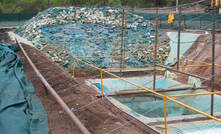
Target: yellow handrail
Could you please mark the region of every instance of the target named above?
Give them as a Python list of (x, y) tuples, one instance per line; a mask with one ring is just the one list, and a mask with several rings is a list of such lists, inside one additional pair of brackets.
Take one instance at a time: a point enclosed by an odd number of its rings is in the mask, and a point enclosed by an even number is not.
[(93, 65), (79, 59), (75, 57), (76, 59), (77, 60), (91, 67), (104, 72), (114, 77), (124, 81), (132, 85), (147, 91), (159, 96), (163, 98), (164, 95), (156, 92), (152, 90), (141, 86), (127, 80), (127, 79), (119, 77), (119, 76), (109, 72), (109, 71), (102, 69)]
[(221, 119), (219, 119), (206, 113), (199, 110), (190, 106), (176, 100), (167, 96), (167, 99), (172, 101), (178, 104), (179, 105), (184, 107), (188, 109), (196, 112), (200, 114), (205, 116), (206, 117), (211, 119), (217, 122), (221, 123)]
[(201, 96), (205, 95), (203, 96), (208, 95), (217, 94), (221, 94), (221, 91), (217, 91), (219, 92), (212, 92), (200, 93), (188, 94), (184, 94), (170, 95), (167, 96), (171, 97), (181, 97), (194, 96)]
[[(136, 87), (152, 93), (164, 99), (164, 110), (165, 126), (165, 134), (167, 134), (167, 128), (166, 111), (166, 105), (165, 101), (168, 100), (169, 100), (183, 107), (205, 116), (206, 117), (215, 121), (221, 123), (221, 119), (219, 119), (213, 116), (199, 110), (195, 108), (185, 104), (170, 97), (173, 97), (171, 96), (164, 95), (160, 93), (159, 93), (147, 88), (136, 84), (127, 80), (127, 79), (119, 77), (119, 76), (109, 72), (108, 71), (95, 66), (79, 59), (75, 57), (76, 59), (77, 60), (85, 64), (102, 72), (104, 72), (112, 76), (128, 83)], [(221, 94), (218, 92), (214, 92), (210, 94), (214, 94), (218, 93)]]

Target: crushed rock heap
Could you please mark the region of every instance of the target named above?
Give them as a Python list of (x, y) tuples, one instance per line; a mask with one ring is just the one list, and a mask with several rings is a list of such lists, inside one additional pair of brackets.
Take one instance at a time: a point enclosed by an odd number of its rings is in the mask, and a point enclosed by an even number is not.
[[(96, 56), (111, 57), (115, 53), (114, 48), (114, 43), (120, 47), (120, 41), (121, 23), (122, 9), (118, 8), (105, 7), (99, 8), (66, 7), (65, 7), (54, 7), (41, 12), (30, 20), (25, 24), (18, 29), (17, 28), (17, 33), (24, 37), (33, 42), (34, 46), (44, 52), (55, 62), (66, 68), (71, 68), (72, 59), (73, 53), (77, 56)], [(142, 66), (153, 62), (152, 54), (147, 56), (147, 53), (152, 53), (151, 50), (146, 50), (154, 44), (154, 28), (150, 22), (132, 11), (126, 11), (125, 18), (125, 22), (126, 59), (127, 59), (124, 63), (126, 67), (133, 67)], [(108, 67), (111, 62), (111, 58), (97, 58), (93, 59), (83, 59), (98, 66)], [(158, 50), (165, 52), (169, 51), (169, 45), (167, 44)], [(160, 59), (160, 54), (157, 58)]]

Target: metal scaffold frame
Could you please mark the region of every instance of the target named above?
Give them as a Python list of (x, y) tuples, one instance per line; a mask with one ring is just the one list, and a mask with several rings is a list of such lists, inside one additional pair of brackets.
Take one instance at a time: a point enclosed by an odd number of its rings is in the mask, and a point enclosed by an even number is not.
[[(221, 68), (221, 64), (215, 64), (215, 43), (216, 13), (215, 0), (213, 2), (213, 6), (212, 41), (212, 63), (210, 63), (199, 61), (193, 61), (186, 59), (187, 61), (195, 63), (197, 62), (197, 64), (185, 65), (184, 64), (180, 56), (180, 34), (182, 29), (181, 27), (182, 19), (181, 21), (182, 13), (182, 6), (177, 6), (178, 11), (179, 15), (178, 20), (178, 35), (177, 64), (176, 69), (171, 68), (161, 65), (157, 65), (157, 58), (158, 36), (158, 28), (159, 23), (158, 12), (159, 11), (158, 7), (151, 10), (156, 10), (155, 23), (155, 34), (154, 57), (154, 64), (148, 66), (153, 68), (153, 83), (153, 89), (146, 88), (144, 85), (139, 85), (117, 75), (112, 73), (106, 69), (104, 69), (101, 67), (97, 67), (80, 59), (108, 58), (120, 58), (120, 67), (114, 69), (119, 69), (121, 73), (121, 71), (128, 69), (138, 71), (143, 71), (149, 67), (135, 68), (130, 68), (124, 67), (124, 62), (126, 55), (125, 51), (126, 45), (125, 46), (126, 35), (126, 31), (125, 24), (126, 26), (125, 14), (124, 9), (122, 15), (122, 24), (120, 29), (121, 33), (120, 56), (113, 56), (113, 55), (109, 57), (105, 56), (77, 56), (74, 50), (73, 54), (72, 75), (75, 76), (76, 70), (76, 65), (75, 65), (77, 61), (94, 69), (99, 73), (99, 75), (101, 86), (101, 97), (104, 102), (104, 98), (108, 96), (104, 94), (104, 84), (103, 80), (104, 78), (104, 74), (114, 77), (136, 87), (136, 91), (137, 90), (143, 91), (143, 93), (150, 93), (163, 99), (164, 121), (164, 130), (165, 134), (169, 133), (168, 132), (167, 107), (167, 102), (170, 101), (183, 107), (206, 117), (207, 118), (219, 123), (221, 123), (221, 119), (214, 116), (214, 95), (220, 95), (221, 91), (214, 91), (215, 73), (215, 68)], [(210, 81), (212, 89), (210, 92), (202, 93), (183, 94), (169, 95), (165, 95), (159, 91), (156, 90), (156, 83), (157, 67), (172, 71), (178, 73), (199, 78), (205, 81)], [(83, 134), (91, 134), (85, 126), (84, 126), (73, 112), (54, 90), (38, 70), (31, 60), (28, 56), (19, 41), (18, 44), (25, 56), (37, 75), (41, 80), (42, 82), (60, 105), (76, 125), (80, 130)], [(181, 97), (203, 96), (207, 95), (211, 95), (211, 114), (206, 113), (177, 100), (175, 99)], [(203, 67), (203, 66), (207, 67), (211, 67), (211, 78), (206, 78), (196, 75), (181, 71), (179, 70), (188, 67)], [(176, 7), (169, 7), (160, 10), (167, 10)], [(51, 7), (51, 2), (52, 1), (48, 0), (48, 7)], [(172, 91), (178, 89), (173, 88), (169, 89)], [(192, 90), (201, 89), (199, 88), (193, 88)], [(170, 91), (165, 89), (165, 93), (166, 92)], [(185, 18), (183, 19), (184, 23), (185, 23)], [(206, 1), (202, 0), (200, 1)], [(185, 6), (187, 5), (182, 5)], [(184, 89), (179, 89), (182, 90)]]
[[(139, 85), (135, 83), (131, 82), (126, 79), (121, 77), (106, 70), (95, 66), (86, 62), (81, 60), (81, 59), (75, 57), (75, 60), (80, 62), (94, 69), (95, 69), (100, 72), (101, 75), (100, 76), (101, 82), (102, 84), (103, 85), (103, 75), (104, 73), (109, 75), (113, 77), (123, 81), (136, 87), (139, 89), (140, 89), (153, 94), (160, 97), (164, 100), (164, 113), (166, 113), (166, 102), (169, 100), (185, 108), (193, 111), (204, 116), (217, 122), (221, 123), (221, 119), (217, 118), (216, 117), (201, 111), (197, 109), (183, 103), (174, 99), (174, 97), (189, 96), (195, 96), (208, 95), (221, 94), (221, 92), (213, 92), (193, 94), (187, 94), (173, 95), (165, 95), (153, 90)], [(167, 118), (168, 117), (164, 116), (165, 122), (165, 134), (167, 134)], [(104, 97), (104, 91), (103, 86), (102, 87), (101, 85), (101, 95), (103, 99)]]
[[(81, 60), (81, 58), (99, 58), (101, 57), (91, 56), (86, 57), (78, 56), (73, 56), (74, 61), (73, 65), (77, 61), (94, 69), (100, 72), (101, 88), (101, 95), (103, 99), (105, 97), (104, 93), (103, 84), (103, 74), (107, 74), (113, 77), (123, 81), (134, 86), (138, 89), (144, 91), (144, 93), (148, 92), (154, 94), (152, 95), (160, 97), (163, 99), (164, 113), (164, 118), (165, 134), (169, 133), (168, 132), (167, 115), (167, 101), (171, 101), (187, 109), (191, 110), (212, 120), (221, 123), (221, 119), (215, 117), (213, 112), (214, 106), (214, 95), (220, 95), (221, 91), (214, 91), (214, 83), (215, 67), (221, 68), (221, 64), (215, 64), (215, 32), (216, 16), (215, 6), (213, 6), (213, 19), (212, 40), (212, 63), (210, 63), (199, 61), (194, 61), (186, 59), (185, 60), (189, 62), (198, 63), (196, 64), (191, 64), (187, 66), (186, 67), (181, 59), (180, 61), (180, 45), (181, 41), (180, 39), (181, 27), (182, 19), (181, 21), (182, 11), (182, 6), (178, 6), (178, 15), (179, 13), (178, 22), (178, 36), (177, 63), (177, 68), (175, 69), (163, 66), (164, 65), (158, 65), (156, 61), (158, 40), (158, 7), (152, 10), (156, 10), (155, 23), (155, 36), (154, 57), (154, 64), (150, 66), (154, 67), (153, 68), (153, 89), (150, 89), (143, 86), (145, 85), (139, 85), (135, 83), (131, 82), (126, 79), (119, 76), (110, 72), (106, 69), (103, 69), (95, 66), (85, 61)], [(205, 81), (210, 81), (212, 85), (211, 84), (212, 88), (211, 92), (201, 93), (185, 94), (169, 95), (165, 95), (155, 90), (156, 84), (156, 67), (163, 68), (167, 70), (169, 70), (189, 76), (191, 76), (202, 79)], [(206, 95), (211, 95), (211, 112), (212, 113), (208, 114), (190, 106), (183, 103), (177, 100), (175, 100), (175, 98), (182, 97), (201, 96), (205, 96)], [(203, 67), (201, 66), (210, 67), (211, 67), (211, 78), (206, 78), (196, 75), (180, 71), (180, 69), (188, 67)], [(124, 26), (124, 22), (122, 22), (121, 48), (121, 51), (123, 51), (123, 46), (125, 51), (125, 45), (126, 44), (122, 43), (126, 41), (122, 38), (126, 35), (123, 34)], [(138, 71), (142, 71), (142, 69), (147, 68), (145, 67), (143, 68), (129, 68)], [(120, 66), (119, 70), (128, 69)], [(120, 58), (124, 57), (125, 59), (125, 56), (121, 55)], [(121, 62), (121, 66), (122, 65), (123, 62)], [(215, 5), (215, 1), (213, 4)], [(119, 59), (119, 56), (115, 56), (118, 57)]]

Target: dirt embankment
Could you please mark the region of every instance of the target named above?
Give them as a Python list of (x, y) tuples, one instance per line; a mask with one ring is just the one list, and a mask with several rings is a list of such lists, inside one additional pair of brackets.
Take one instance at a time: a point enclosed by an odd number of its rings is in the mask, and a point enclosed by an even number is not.
[[(205, 35), (201, 35), (197, 41), (192, 47), (185, 55), (185, 59), (191, 60), (186, 64), (189, 65), (203, 65), (201, 66), (192, 66), (185, 69), (184, 71), (189, 73), (196, 74), (202, 76), (206, 78), (210, 78), (212, 77), (211, 73), (212, 53), (212, 38), (211, 34), (203, 34)], [(215, 63), (217, 64), (215, 67), (215, 83), (217, 88), (220, 88), (221, 86), (221, 79), (219, 79), (221, 76), (221, 34), (216, 34), (215, 49)], [(210, 66), (205, 66), (207, 65), (203, 63), (205, 62), (210, 64)]]
[[(49, 60), (37, 50), (33, 48), (28, 46), (24, 46), (27, 52), (40, 71), (46, 78), (48, 81), (57, 92), (73, 111), (93, 134), (115, 133), (130, 134), (141, 134), (148, 133), (146, 128), (141, 124), (135, 120), (130, 123), (127, 122), (133, 119), (126, 115), (117, 109), (111, 104), (106, 100), (103, 103), (102, 99), (96, 97), (97, 93), (94, 89), (84, 84), (84, 79), (74, 79), (66, 72)], [(29, 79), (34, 85), (36, 90), (44, 105), (49, 117), (49, 122), (51, 133), (56, 134), (67, 133), (76, 134), (80, 132), (74, 125), (64, 112), (60, 108), (60, 107), (54, 100), (50, 95), (44, 95), (45, 88), (42, 84), (37, 78), (30, 66), (27, 62), (23, 55), (19, 52), (20, 58), (21, 56), (24, 63), (25, 71)]]
[[(68, 105), (82, 122), (89, 130), (93, 134), (108, 134), (106, 133), (115, 134), (145, 134), (152, 133), (151, 130), (138, 121), (124, 113), (118, 109), (106, 100), (102, 101), (102, 99), (96, 97), (97, 93), (94, 89), (84, 84), (84, 79), (73, 79), (70, 74), (66, 72), (57, 65), (51, 61), (44, 55), (41, 52), (34, 48), (29, 46), (23, 45), (26, 51), (32, 60), (39, 70), (52, 86), (61, 97)], [(71, 120), (64, 112), (56, 102), (50, 94), (46, 94), (46, 89), (39, 79), (37, 77), (30, 65), (28, 63), (21, 51), (19, 51), (18, 54), (21, 58), (24, 65), (24, 69), (25, 73), (28, 78), (33, 84), (35, 88), (36, 92), (45, 108), (48, 115), (49, 120), (50, 134), (81, 134), (78, 128), (74, 124)], [(2, 32), (2, 36), (0, 38), (0, 42), (11, 42), (10, 38), (6, 34)]]

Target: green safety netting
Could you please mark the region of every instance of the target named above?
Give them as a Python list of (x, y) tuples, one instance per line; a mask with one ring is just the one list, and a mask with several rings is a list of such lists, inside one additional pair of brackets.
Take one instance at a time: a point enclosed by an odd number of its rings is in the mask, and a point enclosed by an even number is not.
[[(212, 14), (211, 12), (207, 12), (203, 13), (191, 12), (193, 13), (182, 13), (182, 22), (181, 26), (182, 28), (191, 29), (200, 29), (207, 30), (212, 29)], [(38, 13), (34, 13), (30, 12), (31, 13), (0, 13), (0, 24), (4, 26), (11, 25), (10, 23), (3, 23), (5, 22), (9, 22), (14, 21), (19, 22), (19, 21), (23, 22), (24, 20), (28, 20), (35, 16)], [(158, 18), (159, 16), (159, 27), (163, 29), (177, 29), (178, 27), (178, 13), (175, 13), (175, 21), (173, 25), (169, 25), (168, 22), (168, 13), (159, 13)], [(137, 15), (142, 16), (146, 19), (151, 21), (155, 21), (155, 13), (145, 12), (135, 12)], [(221, 14), (217, 13), (219, 12), (217, 11), (216, 19), (217, 23), (216, 25), (216, 29), (221, 29)], [(3, 24), (1, 24), (2, 21)]]
[(24, 73), (23, 65), (19, 57), (14, 52), (18, 50), (18, 46), (16, 45), (0, 44), (0, 133), (5, 134), (48, 134), (49, 132), (47, 115), (39, 99), (35, 94), (34, 88), (32, 84), (28, 81)]
[(38, 13), (0, 13), (0, 21), (13, 21), (26, 20), (30, 19)]
[[(186, 29), (197, 29), (208, 30), (212, 29), (212, 15), (214, 15), (210, 12), (204, 13), (196, 13), (192, 12), (194, 13), (182, 13), (181, 20), (181, 29), (185, 28)], [(168, 13), (159, 13), (158, 17), (159, 21), (159, 28), (164, 29), (178, 29), (178, 13), (176, 13), (174, 14), (175, 20), (173, 24), (171, 25), (168, 24)], [(148, 13), (140, 12), (136, 12), (136, 14), (137, 14), (144, 17), (144, 18), (153, 22), (155, 22), (155, 18), (156, 14), (154, 13)], [(221, 13), (220, 15), (217, 11), (216, 18), (216, 29), (219, 30), (220, 30), (221, 26)]]

